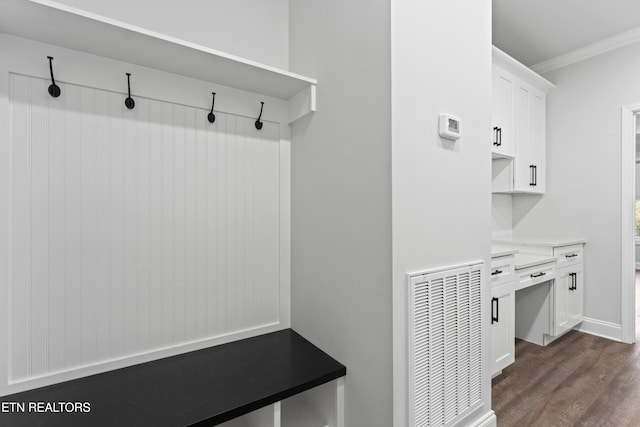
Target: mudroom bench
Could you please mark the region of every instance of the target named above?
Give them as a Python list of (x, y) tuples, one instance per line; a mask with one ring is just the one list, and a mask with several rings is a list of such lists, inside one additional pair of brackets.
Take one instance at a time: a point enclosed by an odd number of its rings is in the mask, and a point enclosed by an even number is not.
[[(298, 425), (344, 427), (344, 409), (343, 384), (346, 368), (290, 328), (271, 333), (61, 383), (7, 396), (0, 397), (0, 425), (7, 426), (211, 426), (215, 425), (232, 426), (286, 427)], [(71, 402), (78, 409), (73, 411), (67, 402)]]

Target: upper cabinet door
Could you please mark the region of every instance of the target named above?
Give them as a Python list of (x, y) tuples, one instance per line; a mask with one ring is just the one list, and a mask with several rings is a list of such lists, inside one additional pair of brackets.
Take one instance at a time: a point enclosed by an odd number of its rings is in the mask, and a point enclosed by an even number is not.
[(492, 152), (498, 156), (509, 157), (514, 157), (514, 140), (513, 127), (514, 95), (515, 81), (512, 75), (499, 67), (493, 66), (493, 73), (492, 114), (493, 137), (492, 144)]
[(530, 188), (530, 192), (542, 194), (546, 192), (546, 125), (545, 121), (546, 111), (546, 95), (539, 91), (532, 89), (529, 101), (529, 154), (531, 165), (533, 165), (533, 184)]
[(531, 191), (533, 184), (533, 166), (530, 159), (530, 136), (529, 131), (530, 123), (529, 106), (530, 108), (531, 89), (527, 86), (522, 84), (518, 84), (515, 97), (515, 123), (516, 155), (514, 161), (514, 191), (519, 192), (527, 192)]
[(546, 165), (545, 158), (546, 154), (545, 119), (545, 94), (522, 82), (518, 82), (515, 99), (515, 147), (514, 174), (514, 192), (542, 194), (546, 191)]

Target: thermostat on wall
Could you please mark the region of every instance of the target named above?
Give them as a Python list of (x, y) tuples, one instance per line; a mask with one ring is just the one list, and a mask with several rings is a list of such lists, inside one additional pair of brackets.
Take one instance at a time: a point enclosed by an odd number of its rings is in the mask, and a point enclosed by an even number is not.
[(460, 119), (454, 116), (447, 114), (441, 114), (439, 117), (439, 134), (441, 137), (449, 139), (454, 141), (460, 138), (461, 134), (460, 127)]

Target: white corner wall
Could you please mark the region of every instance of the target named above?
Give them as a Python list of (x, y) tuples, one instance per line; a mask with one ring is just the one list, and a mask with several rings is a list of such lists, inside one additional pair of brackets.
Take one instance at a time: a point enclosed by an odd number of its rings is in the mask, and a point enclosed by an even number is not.
[(290, 5), (290, 59), (292, 71), (318, 78), (318, 110), (310, 120), (296, 122), (292, 129), (292, 327), (348, 367), (345, 382), (345, 426), (387, 427), (392, 425), (391, 252), (391, 161), (389, 0), (318, 0), (291, 0)]
[(215, 0), (164, 1), (144, 0), (55, 0), (59, 3), (85, 10), (100, 15), (228, 53), (283, 69), (288, 69), (288, 43), (289, 39), (288, 0)]
[(514, 199), (514, 237), (524, 237), (542, 233), (546, 235), (570, 236), (581, 235), (586, 238), (585, 259), (585, 317), (611, 325), (614, 332), (621, 321), (620, 229), (621, 185), (620, 161), (621, 151), (621, 106), (640, 103), (640, 87), (637, 82), (640, 71), (640, 44), (634, 44), (548, 73), (543, 76), (558, 85), (547, 97), (548, 171), (547, 194), (535, 202), (525, 197)]
[[(489, 262), (491, 230), (491, 113), (491, 2), (455, 0), (444, 2), (391, 0), (392, 86), (393, 302), (394, 393), (394, 426), (407, 426), (407, 273), (476, 260)], [(438, 137), (438, 116), (442, 113), (449, 113), (461, 118), (461, 139), (454, 143)], [(485, 371), (483, 385), (485, 405), (462, 424), (469, 425), (490, 413), (490, 375)], [(483, 335), (488, 342), (487, 327)]]
[(492, 194), (492, 239), (512, 239), (513, 212), (512, 203), (513, 196), (509, 194)]

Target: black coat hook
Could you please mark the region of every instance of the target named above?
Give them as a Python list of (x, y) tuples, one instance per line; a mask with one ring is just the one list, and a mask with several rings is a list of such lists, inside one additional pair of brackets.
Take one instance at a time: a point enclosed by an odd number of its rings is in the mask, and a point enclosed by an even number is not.
[(54, 58), (50, 56), (48, 56), (50, 68), (50, 72), (52, 84), (48, 87), (48, 92), (51, 96), (55, 98), (60, 96), (61, 92), (61, 90), (59, 86), (55, 83), (52, 66), (52, 61)]
[(130, 110), (134, 108), (135, 104), (134, 100), (131, 98), (130, 81), (130, 73), (126, 73), (127, 77), (128, 85), (128, 96), (125, 100), (125, 106)]
[(212, 92), (213, 99), (212, 102), (211, 112), (209, 113), (207, 117), (209, 122), (212, 123), (216, 122), (215, 121), (215, 115), (213, 112), (215, 101), (215, 97), (216, 93), (214, 92)]
[(263, 122), (260, 121), (263, 110), (264, 104), (264, 102), (261, 102), (261, 108), (260, 113), (258, 118), (255, 122), (255, 126), (257, 130), (261, 130), (263, 126)]

